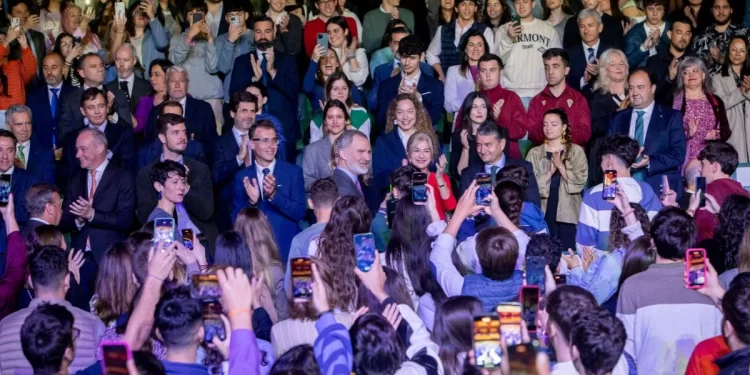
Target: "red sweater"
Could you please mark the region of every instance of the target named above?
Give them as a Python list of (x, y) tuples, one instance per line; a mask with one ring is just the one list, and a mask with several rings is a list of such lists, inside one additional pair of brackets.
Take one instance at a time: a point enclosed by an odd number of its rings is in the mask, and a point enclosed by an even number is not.
[(717, 359), (732, 352), (722, 336), (716, 336), (702, 341), (695, 347), (687, 365), (685, 375), (715, 375), (719, 373), (719, 367), (713, 362)]
[(16, 306), (16, 298), (19, 292), (24, 285), (27, 267), (27, 254), (24, 240), (19, 231), (14, 231), (7, 236), (7, 260), (5, 273), (0, 280), (0, 320), (13, 312)]
[(536, 144), (542, 144), (545, 138), (543, 131), (543, 122), (544, 114), (547, 110), (555, 108), (561, 108), (565, 110), (570, 124), (572, 142), (581, 146), (585, 147), (591, 135), (591, 117), (588, 103), (582, 94), (566, 85), (566, 87), (560, 97), (555, 97), (551, 92), (548, 85), (543, 91), (533, 97), (529, 105), (528, 114), (529, 130), (529, 139)]
[[(725, 199), (731, 195), (740, 195), (750, 197), (750, 194), (744, 189), (740, 183), (729, 178), (722, 178), (707, 184), (706, 193), (714, 197), (719, 205), (723, 205)], [(698, 240), (699, 242), (705, 239), (712, 239), (718, 222), (718, 217), (705, 210), (698, 210), (695, 214), (695, 218), (698, 229)]]
[[(1, 68), (7, 79), (7, 90), (8, 96), (3, 96), (0, 90), (0, 110), (4, 110), (13, 105), (20, 104), (25, 104), (26, 100), (25, 85), (29, 83), (36, 74), (37, 67), (37, 63), (31, 49), (28, 47), (21, 50), (21, 59), (7, 61)], [(9, 51), (7, 47), (0, 45), (0, 59), (7, 57)]]
[[(317, 43), (317, 35), (320, 33), (326, 33), (326, 22), (319, 18), (314, 18), (316, 19), (307, 22), (304, 26), (304, 34), (303, 36), (305, 49), (308, 57), (309, 55), (310, 57)], [(349, 30), (349, 32), (352, 36), (353, 40), (357, 40), (358, 38), (357, 26), (355, 21), (349, 17), (344, 17), (347, 23)]]
[(446, 199), (441, 198), (436, 176), (436, 173), (429, 173), (428, 179), (427, 183), (433, 187), (433, 191), (435, 192), (436, 206), (437, 211), (441, 219), (444, 220), (445, 218), (445, 212), (455, 209), (457, 203), (455, 197), (452, 192), (450, 179), (448, 175), (444, 173), (443, 176), (444, 184), (446, 184), (451, 192), (449, 197)]

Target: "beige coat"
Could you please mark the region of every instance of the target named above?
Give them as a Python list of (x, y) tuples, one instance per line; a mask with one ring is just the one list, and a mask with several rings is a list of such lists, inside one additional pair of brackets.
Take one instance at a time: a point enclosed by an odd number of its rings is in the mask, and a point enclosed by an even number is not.
[[(750, 161), (750, 150), (747, 143), (750, 142), (750, 131), (747, 129), (750, 124), (750, 96), (742, 93), (741, 89), (737, 87), (733, 76), (725, 77), (719, 73), (712, 75), (712, 81), (714, 88), (715, 94), (721, 98), (726, 108), (729, 125), (732, 133), (728, 141), (737, 151), (739, 156), (739, 163), (745, 163)], [(743, 107), (745, 107), (745, 112), (743, 115)]]
[[(582, 201), (582, 193), (588, 177), (588, 168), (587, 159), (584, 151), (580, 146), (573, 144), (570, 148), (570, 154), (568, 159), (565, 163), (568, 179), (561, 179), (556, 217), (557, 222), (575, 224), (578, 222), (579, 211)], [(531, 149), (527, 155), (526, 160), (532, 164), (539, 189), (541, 200), (542, 209), (546, 214), (547, 203), (550, 193), (550, 184), (551, 180), (545, 177), (550, 168), (551, 160), (547, 159), (543, 144)]]

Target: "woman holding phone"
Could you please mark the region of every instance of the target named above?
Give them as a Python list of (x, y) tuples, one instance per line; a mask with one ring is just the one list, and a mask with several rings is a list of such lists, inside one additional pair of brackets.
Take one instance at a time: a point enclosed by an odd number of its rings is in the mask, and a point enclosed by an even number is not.
[(448, 175), (444, 173), (447, 165), (447, 160), (444, 154), (437, 158), (436, 169), (434, 173), (429, 170), (430, 166), (436, 158), (436, 146), (439, 146), (430, 134), (422, 132), (417, 132), (409, 138), (407, 145), (407, 154), (409, 163), (414, 166), (421, 172), (427, 174), (427, 184), (430, 185), (435, 193), (436, 207), (437, 212), (441, 220), (445, 219), (445, 212), (453, 210), (456, 206), (456, 199), (452, 192), (450, 179)]
[(168, 218), (174, 219), (174, 238), (178, 239), (182, 238), (181, 229), (191, 229), (196, 237), (201, 233), (191, 220), (187, 211), (182, 204), (185, 197), (189, 191), (190, 187), (187, 181), (187, 168), (183, 165), (177, 162), (170, 160), (166, 160), (155, 164), (150, 172), (149, 177), (153, 184), (154, 189), (157, 191), (158, 202), (156, 206), (147, 218), (146, 222), (150, 222), (157, 219)]
[(163, 59), (169, 45), (170, 35), (163, 25), (163, 18), (160, 19), (151, 0), (140, 0), (142, 1), (132, 3), (125, 13), (126, 18), (124, 19), (115, 16), (114, 23), (114, 30), (110, 42), (110, 51), (113, 56), (121, 43), (128, 42), (133, 45), (135, 50), (137, 59), (142, 69), (150, 66), (151, 62), (157, 59)]
[(340, 61), (342, 70), (351, 81), (360, 89), (366, 81), (369, 75), (369, 65), (366, 52), (363, 48), (357, 48), (357, 43), (353, 41), (352, 33), (347, 22), (344, 17), (338, 16), (330, 18), (326, 23), (326, 30), (328, 34), (330, 48), (334, 50)]
[[(313, 114), (319, 113), (325, 105), (326, 99), (325, 86), (330, 76), (337, 72), (341, 71), (341, 65), (338, 57), (334, 50), (320, 45), (316, 45), (311, 56), (311, 61), (305, 74), (302, 85), (302, 90), (309, 100), (311, 105)], [(359, 90), (349, 90), (352, 102), (360, 105), (364, 105), (362, 94)]]

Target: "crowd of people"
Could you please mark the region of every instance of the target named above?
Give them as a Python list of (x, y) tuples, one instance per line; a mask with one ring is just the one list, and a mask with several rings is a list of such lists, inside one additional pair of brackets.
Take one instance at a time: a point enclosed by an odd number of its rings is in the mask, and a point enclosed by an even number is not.
[[(750, 372), (750, 195), (746, 172), (737, 173), (750, 158), (750, 2), (733, 0), (135, 0), (128, 1), (3, 0), (0, 31), (0, 374), (188, 374), (192, 375), (381, 374), (730, 375)], [(507, 319), (517, 306), (522, 315), (517, 331)]]

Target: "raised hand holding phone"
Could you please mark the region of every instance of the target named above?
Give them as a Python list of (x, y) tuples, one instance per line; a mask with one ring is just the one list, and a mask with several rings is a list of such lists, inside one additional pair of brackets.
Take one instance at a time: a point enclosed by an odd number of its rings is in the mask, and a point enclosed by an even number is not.
[(354, 272), (363, 284), (381, 303), (387, 299), (388, 295), (385, 290), (386, 275), (381, 265), (380, 256), (376, 256), (371, 268), (368, 272), (364, 272), (357, 267), (355, 267)]

